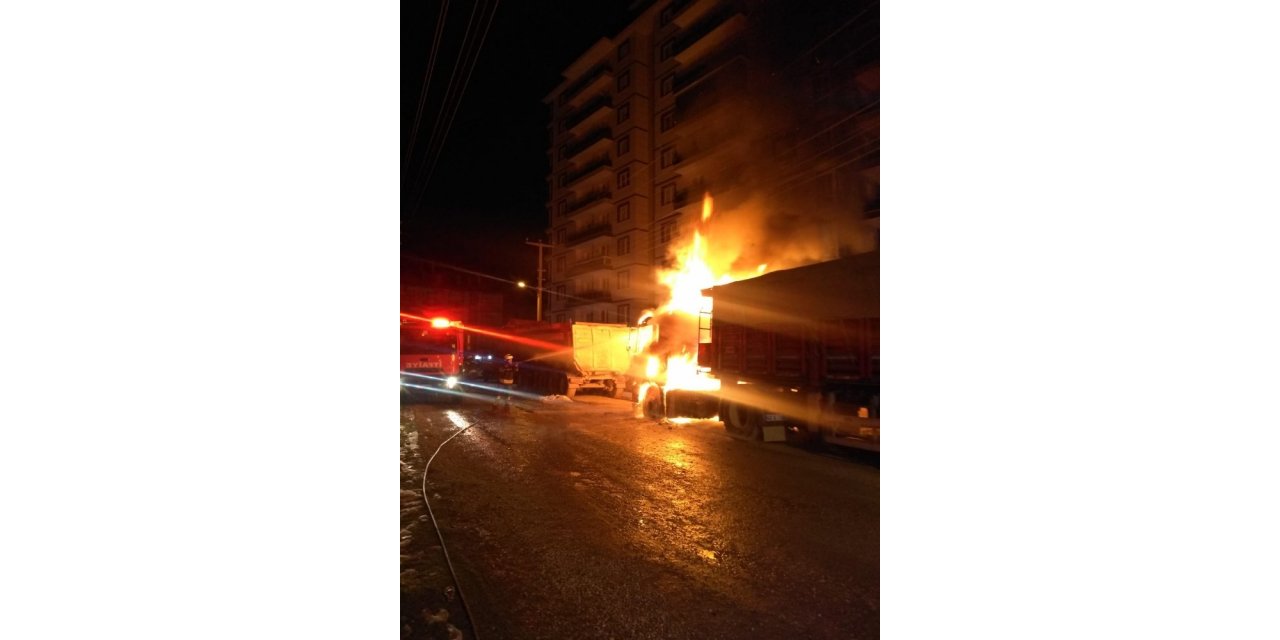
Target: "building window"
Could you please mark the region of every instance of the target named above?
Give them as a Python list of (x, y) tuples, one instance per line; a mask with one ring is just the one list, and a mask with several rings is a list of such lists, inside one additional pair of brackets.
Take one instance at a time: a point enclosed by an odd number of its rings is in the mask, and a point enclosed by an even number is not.
[(628, 134), (619, 138), (616, 144), (616, 153), (618, 157), (628, 154), (630, 151), (630, 136)]
[(556, 235), (556, 244), (561, 247), (564, 247), (566, 242), (566, 230), (563, 228), (557, 230)]
[(630, 168), (622, 168), (617, 175), (617, 188), (624, 188), (630, 185)]
[(674, 182), (672, 182), (662, 186), (660, 194), (660, 204), (665, 205), (673, 203), (675, 201), (676, 193), (676, 186)]
[(617, 239), (617, 255), (621, 256), (629, 254), (631, 250), (630, 236), (624, 235)]
[(624, 290), (630, 287), (630, 271), (621, 271), (617, 273), (617, 289)]
[(676, 151), (673, 145), (662, 150), (660, 154), (660, 163), (662, 168), (673, 166), (676, 162)]
[(675, 221), (668, 221), (663, 223), (660, 229), (660, 242), (665, 243), (670, 242), (675, 236)]
[(629, 38), (623, 41), (618, 47), (617, 52), (617, 56), (618, 60), (623, 60), (630, 54), (631, 48), (631, 41)]
[(566, 270), (566, 258), (562, 256), (557, 258), (555, 263), (556, 269), (556, 273), (563, 275)]
[(669, 95), (673, 92), (674, 80), (674, 74), (669, 74), (661, 79), (660, 84), (660, 96), (665, 96)]
[(617, 306), (617, 322), (630, 325), (630, 308), (629, 304), (623, 304)]
[(561, 200), (559, 204), (559, 213), (562, 217), (568, 215), (569, 206), (567, 200)]
[(622, 222), (627, 221), (631, 217), (630, 206), (630, 202), (625, 202), (617, 205), (617, 222)]
[(666, 26), (672, 22), (674, 14), (673, 7), (669, 5), (661, 10), (660, 17), (660, 26)]
[(630, 102), (628, 101), (618, 106), (617, 113), (617, 122), (622, 123), (629, 119), (630, 115)]
[(671, 109), (660, 115), (660, 130), (664, 132), (674, 128), (676, 123), (675, 110)]
[(660, 45), (660, 60), (663, 61), (670, 59), (673, 55), (674, 51), (674, 39), (669, 39)]
[(626, 89), (630, 86), (630, 71), (627, 70), (620, 73), (617, 78), (617, 90), (622, 91)]

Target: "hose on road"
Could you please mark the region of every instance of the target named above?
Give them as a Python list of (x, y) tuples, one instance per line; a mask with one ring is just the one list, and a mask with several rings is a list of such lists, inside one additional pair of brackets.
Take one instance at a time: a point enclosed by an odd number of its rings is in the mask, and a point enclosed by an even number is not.
[(446, 563), (457, 589), (458, 597), (462, 604), (472, 630), (472, 634), (475, 639), (479, 640), (478, 628), (464, 596), (462, 587), (450, 559), (441, 530), (436, 520), (429, 501), (427, 491), (427, 476), (431, 463), (444, 445), (458, 435), (479, 423), (471, 422), (454, 433), (442, 442), (428, 460), (424, 468), (422, 484), (422, 497), (426, 506), (434, 528), (437, 534)]

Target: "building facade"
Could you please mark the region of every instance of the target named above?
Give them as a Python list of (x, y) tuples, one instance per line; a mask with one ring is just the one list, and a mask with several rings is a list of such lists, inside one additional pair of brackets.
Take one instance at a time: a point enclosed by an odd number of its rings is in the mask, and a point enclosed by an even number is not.
[[(744, 234), (743, 260), (772, 254), (771, 242), (824, 242), (827, 257), (876, 249), (879, 240), (879, 34), (878, 3), (821, 1), (798, 5), (777, 0), (668, 0), (636, 4), (636, 17), (615, 36), (601, 39), (563, 72), (563, 81), (544, 99), (550, 110), (549, 236), (550, 240), (548, 319), (634, 323), (641, 312), (662, 302), (655, 269), (670, 265), (672, 249), (686, 242), (699, 221), (704, 193), (714, 195), (717, 210), (739, 218)], [(804, 226), (813, 228), (811, 241), (792, 237)]]

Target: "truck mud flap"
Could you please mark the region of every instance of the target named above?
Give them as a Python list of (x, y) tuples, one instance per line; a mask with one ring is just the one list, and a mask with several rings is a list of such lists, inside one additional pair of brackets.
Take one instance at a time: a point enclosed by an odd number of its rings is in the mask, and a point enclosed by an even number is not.
[(786, 435), (788, 425), (796, 422), (779, 414), (773, 413), (761, 413), (760, 423), (762, 440), (766, 442), (785, 442), (787, 439)]

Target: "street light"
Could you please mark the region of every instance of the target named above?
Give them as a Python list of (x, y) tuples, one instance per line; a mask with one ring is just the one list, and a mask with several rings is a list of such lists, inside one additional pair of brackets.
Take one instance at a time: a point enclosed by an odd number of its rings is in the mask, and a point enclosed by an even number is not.
[(527, 285), (525, 281), (522, 280), (517, 282), (517, 286), (520, 288), (526, 288)]

